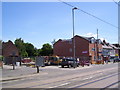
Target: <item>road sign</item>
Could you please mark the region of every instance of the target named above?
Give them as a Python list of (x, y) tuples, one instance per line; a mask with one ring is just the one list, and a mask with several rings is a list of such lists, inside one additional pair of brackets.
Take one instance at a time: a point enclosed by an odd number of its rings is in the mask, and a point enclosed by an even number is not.
[(82, 51), (82, 53), (88, 53), (88, 51)]
[(36, 60), (35, 65), (38, 66), (45, 66), (44, 62), (44, 58), (40, 56), (35, 58), (37, 59)]

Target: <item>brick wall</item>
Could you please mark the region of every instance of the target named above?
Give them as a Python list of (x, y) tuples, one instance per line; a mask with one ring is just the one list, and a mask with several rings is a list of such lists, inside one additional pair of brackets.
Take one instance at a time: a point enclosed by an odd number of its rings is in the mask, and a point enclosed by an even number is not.
[[(100, 58), (102, 53), (99, 53), (103, 51), (101, 51), (102, 49), (102, 44), (98, 44), (98, 45), (95, 43), (90, 43), (88, 39), (87, 41), (85, 38), (78, 36), (76, 36), (74, 37), (75, 41), (75, 45), (76, 49), (75, 47), (76, 53), (76, 57), (88, 57), (88, 59), (90, 55), (91, 57), (91, 58), (93, 61), (95, 56), (97, 60), (97, 56), (100, 56)], [(61, 40), (61, 39), (57, 41), (53, 46), (53, 51), (54, 55), (62, 56), (63, 58), (63, 56), (68, 57), (73, 57), (73, 39), (69, 40)], [(99, 50), (98, 52), (99, 52), (98, 54), (97, 52), (97, 46)], [(95, 49), (95, 51), (93, 50), (91, 49)]]
[(16, 56), (19, 56), (18, 50), (16, 46), (10, 41), (9, 41), (5, 43), (3, 41), (2, 48), (3, 46), (2, 51), (2, 53), (4, 57), (7, 57), (13, 54), (14, 52)]
[[(102, 56), (101, 57), (102, 54), (102, 44), (98, 44), (98, 46), (96, 43), (92, 43), (92, 45), (90, 42), (89, 46), (89, 50), (91, 57), (92, 55), (92, 60), (95, 60), (98, 59), (98, 56), (100, 56), (102, 60)], [(95, 59), (95, 58), (96, 58), (96, 59)]]
[[(53, 49), (54, 55), (62, 56), (63, 58), (63, 56), (68, 57), (73, 57), (73, 39), (67, 40), (60, 40), (62, 39), (59, 40), (55, 43), (53, 47), (55, 48)], [(89, 45), (88, 41), (78, 36), (73, 37), (75, 38), (75, 45), (76, 49), (75, 47), (76, 52), (74, 53), (76, 53), (76, 57), (85, 56), (89, 56)]]

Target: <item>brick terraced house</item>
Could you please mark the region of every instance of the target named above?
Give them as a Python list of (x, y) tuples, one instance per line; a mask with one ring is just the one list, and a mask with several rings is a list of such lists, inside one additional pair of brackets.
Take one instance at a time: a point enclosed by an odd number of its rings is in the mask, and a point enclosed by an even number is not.
[[(76, 58), (79, 58), (84, 60), (85, 59), (90, 59), (92, 63), (94, 63), (99, 60), (102, 60), (102, 47), (101, 40), (98, 39), (97, 41), (94, 37), (85, 37), (76, 35), (75, 37), (74, 35), (75, 45), (75, 54)], [(62, 57), (73, 57), (73, 38), (65, 40), (60, 39), (55, 43), (54, 43), (53, 47), (53, 51), (54, 55), (56, 55)]]
[(13, 42), (9, 40), (8, 42), (3, 42), (2, 45), (2, 54), (4, 57), (8, 57), (13, 55), (14, 53), (15, 56), (19, 56), (19, 52), (17, 48), (13, 43)]

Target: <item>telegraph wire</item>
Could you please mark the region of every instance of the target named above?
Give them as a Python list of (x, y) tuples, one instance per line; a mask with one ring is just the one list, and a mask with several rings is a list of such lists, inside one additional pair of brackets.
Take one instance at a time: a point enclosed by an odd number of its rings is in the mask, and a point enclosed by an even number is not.
[[(120, 6), (120, 4), (117, 4), (119, 3), (114, 0), (112, 1), (119, 6)], [(119, 0), (119, 2), (120, 2), (120, 1)]]
[(57, 0), (69, 6), (74, 8), (75, 6), (72, 5), (65, 2), (61, 0)]
[(120, 28), (116, 26), (100, 18), (87, 12), (81, 9), (78, 9), (81, 11), (97, 19), (103, 22), (112, 26), (116, 28)]
[(73, 8), (75, 7), (80, 11), (84, 13), (97, 19), (107, 24), (109, 24), (109, 25), (114, 27), (120, 29), (120, 28), (104, 20), (98, 17), (87, 12), (81, 9), (79, 9), (79, 8), (68, 3), (61, 0), (57, 0)]

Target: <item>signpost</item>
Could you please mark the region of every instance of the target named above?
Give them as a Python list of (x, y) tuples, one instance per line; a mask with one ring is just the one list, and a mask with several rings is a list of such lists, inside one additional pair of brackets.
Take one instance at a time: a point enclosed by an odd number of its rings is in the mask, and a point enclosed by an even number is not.
[(37, 69), (37, 73), (39, 73), (39, 67), (41, 66), (45, 66), (44, 63), (44, 57), (38, 56), (40, 57), (36, 57), (36, 59), (35, 64)]
[(13, 58), (12, 59), (13, 70), (15, 70), (15, 61), (16, 63), (15, 58), (15, 52), (13, 52), (12, 55)]

